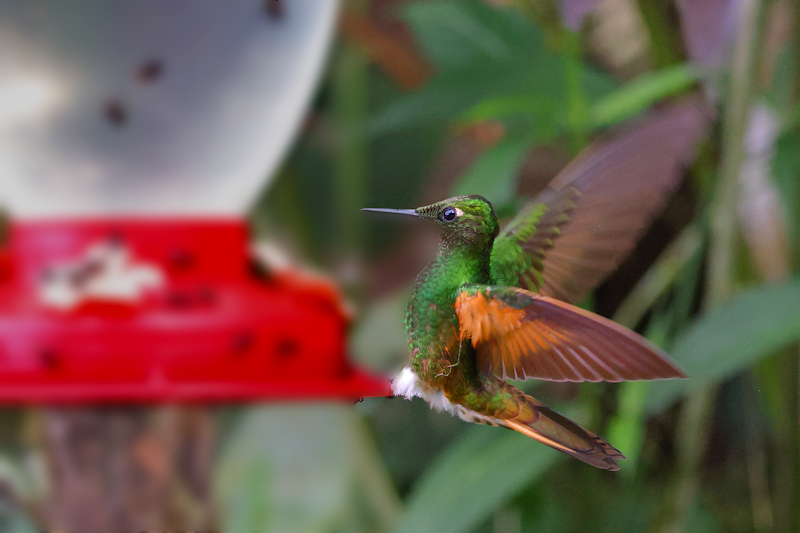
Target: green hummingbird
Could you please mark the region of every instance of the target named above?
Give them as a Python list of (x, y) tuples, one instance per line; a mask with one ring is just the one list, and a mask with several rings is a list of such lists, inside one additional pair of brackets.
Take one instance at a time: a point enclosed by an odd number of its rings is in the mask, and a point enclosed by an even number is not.
[(468, 422), (511, 428), (600, 469), (617, 470), (622, 453), (591, 431), (586, 430), (505, 381), (509, 379), (584, 382), (666, 379), (686, 377), (664, 352), (635, 333), (607, 319), (573, 305), (618, 265), (647, 225), (652, 211), (662, 203), (670, 187), (653, 179), (643, 185), (618, 179), (618, 187), (605, 187), (567, 169), (502, 229), (490, 201), (479, 195), (458, 196), (416, 209), (364, 209), (409, 215), (439, 224), (442, 233), (436, 257), (419, 274), (405, 314), (405, 327), (411, 354), (411, 364), (392, 380), (393, 394), (407, 398), (422, 397), (435, 409), (453, 414)]

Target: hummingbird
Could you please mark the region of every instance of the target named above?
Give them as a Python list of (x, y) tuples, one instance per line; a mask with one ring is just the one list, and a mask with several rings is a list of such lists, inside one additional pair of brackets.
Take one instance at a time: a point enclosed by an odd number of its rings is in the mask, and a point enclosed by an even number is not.
[[(479, 195), (462, 195), (414, 209), (364, 209), (368, 211), (410, 215), (439, 225), (441, 236), (436, 257), (419, 273), (405, 313), (405, 327), (412, 361), (392, 381), (393, 394), (410, 400), (420, 396), (434, 409), (447, 412), (469, 422), (512, 429), (587, 463), (604, 470), (618, 470), (617, 460), (626, 458), (622, 453), (593, 432), (583, 428), (506, 381), (531, 379), (568, 382), (613, 382), (687, 377), (661, 349), (629, 330), (608, 319), (573, 305), (618, 265), (649, 220), (650, 214), (662, 201), (669, 187), (655, 179), (645, 184), (624, 183), (612, 188), (567, 169), (515, 216), (502, 230), (491, 202)], [(619, 208), (627, 200), (628, 208)]]

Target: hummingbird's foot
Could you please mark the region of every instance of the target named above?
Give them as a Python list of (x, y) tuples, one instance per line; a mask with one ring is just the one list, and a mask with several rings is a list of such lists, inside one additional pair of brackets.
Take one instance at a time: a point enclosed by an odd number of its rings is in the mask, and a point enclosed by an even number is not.
[(436, 377), (448, 377), (452, 371), (452, 368), (458, 365), (460, 363), (458, 362), (455, 363), (450, 365), (446, 365), (444, 370), (443, 370), (436, 375)]
[(449, 365), (445, 365), (446, 373), (445, 370), (438, 373), (435, 377), (449, 377), (453, 367), (457, 366), (460, 362), (461, 355), (462, 351), (462, 346), (460, 343), (459, 348), (459, 354), (456, 363)]

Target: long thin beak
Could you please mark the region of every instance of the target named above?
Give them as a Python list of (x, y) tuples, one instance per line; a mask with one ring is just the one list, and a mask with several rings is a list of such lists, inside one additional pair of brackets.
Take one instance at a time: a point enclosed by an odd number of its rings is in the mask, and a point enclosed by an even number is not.
[(415, 209), (397, 209), (375, 208), (364, 208), (360, 210), (363, 211), (378, 212), (395, 214), (408, 215), (418, 217), (420, 216)]

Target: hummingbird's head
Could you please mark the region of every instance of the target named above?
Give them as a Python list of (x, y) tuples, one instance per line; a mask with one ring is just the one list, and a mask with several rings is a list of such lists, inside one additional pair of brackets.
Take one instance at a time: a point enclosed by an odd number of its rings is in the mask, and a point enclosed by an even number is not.
[(438, 223), (442, 230), (442, 242), (451, 245), (484, 245), (492, 242), (499, 231), (499, 222), (490, 202), (480, 195), (463, 195), (454, 197), (429, 205), (412, 209), (362, 209), (368, 211), (374, 211), (410, 215)]

